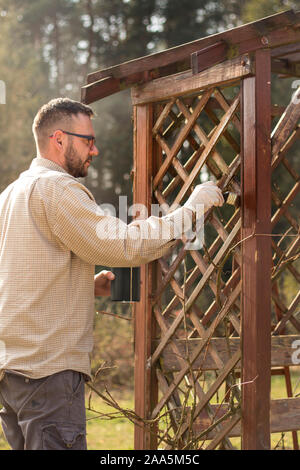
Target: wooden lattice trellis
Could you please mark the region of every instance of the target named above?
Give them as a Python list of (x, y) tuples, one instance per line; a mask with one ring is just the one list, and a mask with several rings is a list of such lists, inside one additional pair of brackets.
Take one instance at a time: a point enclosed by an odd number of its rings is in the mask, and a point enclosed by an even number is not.
[[(170, 93), (178, 95), (162, 101), (165, 79), (133, 91), (133, 101), (137, 103), (135, 111), (137, 164), (147, 161), (143, 168), (136, 167), (137, 178), (136, 195), (139, 201), (168, 205), (170, 211), (178, 204), (183, 204), (194, 185), (200, 182), (199, 176), (216, 180), (222, 189), (242, 194), (244, 213), (238, 208), (211, 209), (205, 216), (207, 246), (200, 250), (185, 250), (185, 240), (176, 244), (169, 254), (152, 266), (144, 268), (145, 302), (137, 308), (136, 316), (151, 312), (155, 318), (146, 320), (147, 334), (152, 330), (152, 339), (145, 337), (148, 376), (144, 395), (150, 394), (147, 406), (152, 405), (146, 416), (155, 420), (160, 415), (168, 416), (167, 420), (160, 419), (159, 440), (155, 442), (155, 426), (148, 434), (148, 447), (158, 445), (168, 449), (201, 446), (208, 449), (233, 447), (230, 437), (241, 435), (241, 424), (248, 429), (264, 422), (268, 425), (271, 364), (271, 310), (269, 292), (274, 302), (272, 333), (272, 373), (285, 373), (290, 398), (292, 393), (288, 366), (292, 365), (291, 356), (283, 357), (297, 336), (284, 334), (286, 322), (291, 322), (296, 329), (299, 323), (294, 316), (299, 294), (286, 307), (280, 296), (277, 279), (288, 268), (298, 282), (299, 275), (292, 262), (299, 243), (297, 220), (288, 210), (299, 190), (299, 177), (285, 155), (298, 135), (299, 105), (290, 104), (272, 134), (272, 165), (270, 140), (271, 130), (270, 71), (270, 51), (259, 51), (253, 59), (243, 56), (237, 61), (222, 65), (209, 76), (201, 93), (193, 93), (190, 78), (183, 77)], [(281, 408), (298, 406), (298, 398), (285, 402), (271, 401), (272, 432), (299, 428), (299, 417), (289, 424), (281, 415)], [(274, 186), (272, 190), (273, 207), (271, 216), (271, 173), (283, 164), (293, 183), (289, 194), (279, 196)], [(244, 434), (244, 446), (269, 448), (268, 432), (260, 426), (253, 441)], [(231, 66), (233, 77), (240, 72), (241, 79), (224, 81), (223, 77)], [(289, 230), (280, 223), (282, 217), (291, 225)], [(216, 404), (217, 395), (223, 397), (224, 403)], [(271, 244), (274, 252), (271, 277)], [(255, 77), (250, 74), (253, 65), (256, 69)], [(242, 352), (244, 361), (241, 378), (241, 362)], [(241, 323), (241, 309), (246, 313)], [(297, 436), (294, 432), (294, 445), (297, 446)], [(266, 314), (259, 316), (258, 308)], [(239, 344), (242, 333), (243, 347)], [(155, 320), (151, 330), (149, 322)], [(271, 233), (283, 235), (271, 237)]]
[[(183, 243), (177, 243), (175, 248), (158, 263), (160, 280), (151, 300), (153, 311), (160, 331), (157, 335), (161, 338), (151, 356), (150, 367), (155, 368), (162, 396), (152, 412), (152, 418), (156, 418), (166, 404), (170, 412), (170, 419), (173, 430), (179, 445), (183, 445), (185, 433), (189, 424), (183, 422), (183, 403), (187, 398), (186, 384), (182, 393), (178, 392), (185, 382), (192, 383), (196, 409), (192, 411), (196, 419), (200, 410), (205, 409), (212, 417), (214, 413), (209, 401), (222, 385), (240, 358), (240, 351), (235, 352), (234, 359), (221, 357), (217, 348), (212, 346), (210, 339), (217, 329), (224, 329), (224, 318), (232, 317), (235, 330), (239, 333), (240, 327), (237, 313), (241, 286), (239, 281), (240, 249), (236, 247), (232, 261), (235, 273), (225, 281), (219, 276), (219, 268), (225, 259), (228, 249), (236, 243), (240, 230), (240, 217), (239, 210), (229, 213), (224, 221), (220, 211), (211, 211), (206, 214), (206, 223), (210, 224), (215, 233), (204, 255), (199, 251), (186, 251)], [(235, 190), (240, 191), (239, 183), (240, 157), (239, 141), (233, 135), (240, 132), (240, 121), (237, 115), (240, 101), (240, 91), (237, 86), (230, 106), (220, 88), (213, 87), (194, 97), (172, 99), (162, 106), (158, 103), (153, 110), (155, 117), (152, 132), (157, 144), (154, 152), (158, 157), (157, 170), (153, 175), (153, 191), (158, 204), (168, 204), (171, 211), (174, 204), (182, 204), (191, 188), (199, 178), (199, 172), (204, 169), (218, 179), (222, 178), (221, 187), (231, 186)], [(213, 358), (214, 366), (223, 369), (223, 379), (213, 383), (209, 391), (205, 394), (200, 384), (201, 374), (193, 372), (194, 360), (197, 359), (200, 370), (207, 370), (207, 354)], [(226, 162), (216, 147), (222, 139), (226, 139), (232, 151), (231, 158)], [(240, 412), (233, 419), (235, 423), (239, 420)], [(186, 354), (185, 349), (187, 345), (191, 350)], [(235, 129), (228, 130), (232, 122)], [(205, 299), (201, 306), (200, 297)], [(172, 366), (168, 364), (171, 355)], [(187, 272), (183, 268), (184, 260)]]
[[(294, 397), (290, 371), (293, 362), (294, 342), (300, 340), (299, 301), (299, 222), (297, 218), (297, 197), (300, 183), (296, 165), (295, 146), (299, 135), (300, 89), (285, 109), (271, 104), (271, 83), (278, 75), (299, 76), (300, 49), (299, 14), (287, 12), (268, 19), (211, 37), (168, 51), (92, 74), (84, 92), (84, 101), (91, 102), (124, 87), (135, 85), (131, 92), (134, 109), (134, 200), (151, 208), (152, 202), (167, 206), (169, 211), (186, 200), (195, 185), (206, 179), (214, 179), (221, 188), (241, 195), (241, 207), (227, 206), (212, 208), (205, 216), (205, 246), (194, 250), (185, 249), (186, 239), (178, 240), (165, 257), (141, 268), (141, 301), (135, 306), (135, 391), (136, 413), (145, 421), (135, 429), (135, 449), (235, 448), (234, 438), (242, 436), (242, 449), (270, 449), (270, 433), (292, 431), (294, 448), (298, 448), (297, 431), (300, 427), (300, 398)], [(288, 398), (270, 400), (271, 375), (282, 374), (285, 378)], [(187, 70), (186, 59), (192, 53), (192, 69), (178, 73), (178, 69)], [(287, 299), (285, 282), (291, 283)]]

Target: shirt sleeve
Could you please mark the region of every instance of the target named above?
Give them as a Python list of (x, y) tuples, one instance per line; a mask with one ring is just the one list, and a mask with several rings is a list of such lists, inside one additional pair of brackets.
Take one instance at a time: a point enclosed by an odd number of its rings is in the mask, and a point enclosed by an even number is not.
[(52, 232), (64, 245), (82, 259), (91, 264), (115, 267), (124, 267), (137, 266), (147, 263), (164, 255), (181, 235), (192, 227), (192, 211), (183, 207), (177, 209), (168, 215), (161, 217), (151, 216), (144, 220), (135, 220), (128, 225), (118, 218), (111, 215), (107, 215), (89, 194), (80, 183), (73, 182), (65, 186), (57, 204), (55, 217), (53, 221)]

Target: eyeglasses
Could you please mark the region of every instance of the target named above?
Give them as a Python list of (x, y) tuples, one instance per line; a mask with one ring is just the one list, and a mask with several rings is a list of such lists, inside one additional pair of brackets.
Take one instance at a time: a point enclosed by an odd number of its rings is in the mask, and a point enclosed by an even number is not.
[[(57, 129), (64, 133), (68, 135), (79, 137), (88, 140), (89, 145), (90, 149), (92, 149), (96, 142), (96, 140), (95, 136), (91, 135), (86, 135), (74, 133), (60, 129)], [(52, 138), (53, 136), (53, 134), (48, 137)]]

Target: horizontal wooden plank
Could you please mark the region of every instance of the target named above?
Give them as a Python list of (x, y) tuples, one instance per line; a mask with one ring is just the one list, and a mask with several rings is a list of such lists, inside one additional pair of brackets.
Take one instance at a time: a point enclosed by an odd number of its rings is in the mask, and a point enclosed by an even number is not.
[(212, 86), (216, 86), (232, 82), (244, 77), (254, 74), (253, 63), (249, 55), (245, 54), (243, 56), (223, 62), (203, 71), (197, 75), (193, 75), (191, 71), (181, 73), (155, 80), (143, 85), (137, 86), (132, 89), (132, 101), (134, 105), (164, 100), (178, 96), (184, 96), (196, 93)]
[[(224, 364), (230, 359), (226, 338), (211, 338), (208, 349), (205, 348), (194, 362), (193, 367), (194, 370), (220, 370), (213, 357), (210, 350), (214, 349)], [(292, 347), (293, 342), (300, 339), (299, 335), (279, 335), (277, 336), (272, 336), (272, 342), (271, 363), (272, 367), (285, 366), (290, 366), (294, 365), (292, 361), (292, 354), (296, 351)], [(170, 372), (174, 372), (180, 370), (179, 362), (177, 357), (174, 353), (170, 344), (168, 344), (162, 352), (161, 359), (162, 368), (165, 373)], [(201, 339), (190, 339), (188, 342), (188, 352), (191, 358), (196, 348), (200, 345)], [(240, 338), (229, 338), (230, 352), (232, 356), (240, 347)], [(180, 352), (182, 358), (186, 358), (186, 340), (175, 340), (176, 346)], [(238, 363), (236, 368), (240, 368), (240, 364)], [(157, 346), (160, 341), (156, 341)]]
[(106, 75), (100, 76), (99, 80), (94, 82), (89, 83), (81, 88), (81, 101), (87, 104), (91, 103), (118, 92), (129, 88), (140, 83), (146, 83), (152, 80), (157, 79), (163, 76), (179, 73), (190, 68), (190, 57), (180, 63), (173, 64), (149, 71), (142, 71), (134, 73), (124, 77), (104, 76)]
[[(271, 416), (271, 433), (284, 432), (296, 430), (300, 430), (300, 398), (288, 398), (282, 399), (271, 400), (270, 412)], [(193, 432), (198, 435), (208, 429), (211, 425), (212, 421), (205, 410), (203, 410), (196, 419), (193, 426)], [(229, 411), (228, 404), (217, 405), (210, 405), (213, 413), (214, 419), (213, 421), (216, 421), (224, 416)], [(229, 433), (226, 437), (239, 437), (241, 434), (241, 423), (238, 423)], [(217, 434), (213, 428), (207, 435), (202, 437), (209, 440), (214, 438)], [(227, 418), (222, 421), (222, 426), (226, 425), (230, 418)]]
[(285, 58), (292, 54), (294, 54), (298, 52), (300, 52), (300, 43), (296, 43), (294, 44), (290, 44), (272, 49), (271, 53), (271, 57), (274, 58)]

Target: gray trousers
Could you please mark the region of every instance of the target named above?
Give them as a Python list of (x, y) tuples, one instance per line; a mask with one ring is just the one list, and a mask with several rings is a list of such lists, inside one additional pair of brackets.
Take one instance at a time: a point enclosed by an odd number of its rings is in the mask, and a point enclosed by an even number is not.
[(1, 423), (5, 437), (13, 450), (86, 450), (86, 422), (84, 388), (84, 374), (70, 370), (66, 370), (40, 379), (32, 379), (7, 371), (0, 383), (0, 401), (3, 406), (0, 412)]

